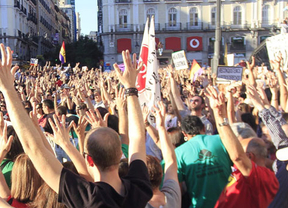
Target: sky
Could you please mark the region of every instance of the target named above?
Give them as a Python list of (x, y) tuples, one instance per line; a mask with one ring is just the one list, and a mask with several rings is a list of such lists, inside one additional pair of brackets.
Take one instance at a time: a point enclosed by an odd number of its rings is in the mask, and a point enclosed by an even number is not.
[(81, 34), (85, 35), (89, 35), (90, 31), (96, 31), (97, 29), (97, 0), (75, 0), (75, 6), (76, 12), (78, 12), (80, 13), (81, 23)]

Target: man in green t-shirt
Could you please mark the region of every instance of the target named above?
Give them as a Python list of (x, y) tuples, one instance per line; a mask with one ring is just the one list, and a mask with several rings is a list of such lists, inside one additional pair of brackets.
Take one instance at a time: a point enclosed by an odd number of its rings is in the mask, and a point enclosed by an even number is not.
[(178, 178), (180, 183), (185, 182), (187, 187), (187, 191), (191, 200), (191, 208), (198, 207), (213, 208), (228, 180), (229, 176), (231, 173), (231, 167), (232, 163), (225, 148), (222, 143), (219, 135), (204, 135), (205, 131), (204, 125), (198, 116), (187, 116), (182, 120), (181, 127), (184, 135), (187, 142), (175, 149), (178, 168)]

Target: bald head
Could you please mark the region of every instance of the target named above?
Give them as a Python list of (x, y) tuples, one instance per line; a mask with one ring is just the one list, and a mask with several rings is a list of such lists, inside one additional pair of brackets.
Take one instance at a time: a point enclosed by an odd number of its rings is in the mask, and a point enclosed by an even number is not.
[(86, 142), (85, 146), (87, 150), (87, 152), (92, 158), (94, 163), (100, 170), (104, 171), (111, 166), (119, 164), (122, 153), (121, 148), (121, 142), (119, 136), (113, 129), (106, 127), (100, 127), (90, 130), (89, 132), (86, 136)]
[(240, 141), (243, 148), (246, 153), (252, 153), (256, 156), (255, 157), (264, 159), (265, 158), (267, 157), (267, 150), (265, 142), (261, 139), (257, 138), (251, 138), (249, 139), (244, 139)]

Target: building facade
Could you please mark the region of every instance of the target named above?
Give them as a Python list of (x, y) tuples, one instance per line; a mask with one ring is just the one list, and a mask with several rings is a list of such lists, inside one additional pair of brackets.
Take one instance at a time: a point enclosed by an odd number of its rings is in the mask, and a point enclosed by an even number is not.
[(52, 0), (0, 0), (0, 43), (3, 43), (11, 48), (13, 52), (13, 58), (19, 61), (27, 61), (34, 57), (34, 58), (38, 55), (42, 55), (46, 52), (54, 48), (55, 46), (63, 41), (69, 42), (71, 41), (70, 26), (70, 20), (66, 14), (62, 12)]
[(66, 13), (66, 14), (69, 18), (71, 22), (70, 27), (71, 34), (73, 42), (74, 41), (76, 41), (77, 37), (77, 24), (75, 8), (75, 0), (59, 0), (59, 7), (62, 11)]
[[(191, 61), (194, 59), (201, 63), (210, 63), (214, 53), (215, 28), (216, 24), (216, 0), (98, 0), (98, 39), (101, 40), (104, 47), (104, 61), (112, 63), (117, 62), (122, 62), (121, 50), (128, 49), (134, 53), (139, 53), (143, 35), (143, 31), (145, 26), (146, 18), (154, 15), (155, 19), (155, 26), (156, 44), (160, 42), (163, 44), (164, 54), (170, 53), (174, 51), (185, 50), (187, 59)], [(248, 59), (255, 48), (264, 40), (268, 37), (274, 35), (279, 27), (281, 21), (285, 19), (286, 15), (284, 9), (287, 3), (283, 0), (276, 1), (254, 0), (222, 0), (221, 5), (221, 24), (222, 30), (221, 53), (223, 57), (226, 44), (228, 53), (234, 53), (236, 61), (242, 59)]]

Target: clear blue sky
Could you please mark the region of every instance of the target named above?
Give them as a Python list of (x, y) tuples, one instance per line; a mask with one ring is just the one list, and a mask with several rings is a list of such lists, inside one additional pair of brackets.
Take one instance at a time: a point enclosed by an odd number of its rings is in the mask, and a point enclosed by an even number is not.
[(97, 29), (97, 0), (75, 0), (75, 6), (76, 12), (78, 12), (80, 13), (81, 23), (81, 34), (87, 35), (91, 32), (89, 31), (96, 31)]

